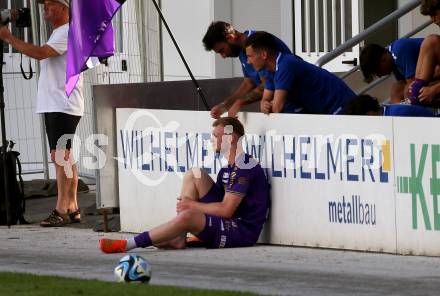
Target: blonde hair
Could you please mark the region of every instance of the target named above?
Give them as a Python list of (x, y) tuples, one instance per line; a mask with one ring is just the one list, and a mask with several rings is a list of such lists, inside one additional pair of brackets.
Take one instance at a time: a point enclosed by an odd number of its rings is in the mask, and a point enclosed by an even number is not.
[(219, 126), (219, 125), (224, 127), (228, 126), (232, 126), (233, 130), (233, 131), (239, 138), (243, 136), (245, 132), (244, 133), (244, 128), (242, 124), (237, 118), (233, 117), (221, 117), (213, 122), (212, 126), (214, 127)]

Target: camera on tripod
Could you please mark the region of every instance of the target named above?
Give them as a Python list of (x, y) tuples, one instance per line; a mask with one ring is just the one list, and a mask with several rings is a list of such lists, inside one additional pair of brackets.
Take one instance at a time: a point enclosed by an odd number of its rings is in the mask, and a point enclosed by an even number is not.
[(31, 18), (30, 9), (28, 8), (19, 8), (17, 9), (0, 9), (0, 25), (6, 25), (10, 22), (14, 23), (16, 27), (21, 28), (30, 27), (31, 25)]

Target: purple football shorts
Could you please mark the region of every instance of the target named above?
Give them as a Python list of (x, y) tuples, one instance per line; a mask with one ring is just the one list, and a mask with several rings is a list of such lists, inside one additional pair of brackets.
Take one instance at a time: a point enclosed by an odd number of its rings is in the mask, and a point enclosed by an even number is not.
[(411, 88), (412, 88), (410, 97), (409, 98), (412, 105), (416, 105), (420, 104), (419, 97), (421, 88), (422, 88), (428, 85), (428, 82), (424, 80), (420, 79), (415, 79), (412, 83)]
[[(251, 231), (251, 229), (242, 223), (239, 218), (235, 218), (227, 219), (205, 214), (205, 227), (199, 234), (195, 234), (198, 238), (207, 244), (208, 248), (220, 248), (243, 247), (254, 245), (258, 239), (258, 235)], [(220, 202), (223, 200), (224, 192), (222, 188), (215, 184), (214, 184), (209, 191), (200, 201), (205, 203)]]

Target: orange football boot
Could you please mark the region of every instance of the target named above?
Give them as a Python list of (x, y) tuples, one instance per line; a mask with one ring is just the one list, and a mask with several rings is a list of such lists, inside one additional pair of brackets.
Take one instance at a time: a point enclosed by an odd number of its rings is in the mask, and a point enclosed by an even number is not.
[(121, 253), (126, 252), (126, 250), (127, 240), (121, 240), (105, 239), (101, 239), (99, 242), (99, 246), (102, 252), (109, 254), (112, 253)]

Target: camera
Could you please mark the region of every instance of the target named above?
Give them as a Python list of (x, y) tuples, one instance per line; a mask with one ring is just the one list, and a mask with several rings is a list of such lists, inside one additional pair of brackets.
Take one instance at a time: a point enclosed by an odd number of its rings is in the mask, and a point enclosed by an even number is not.
[(13, 22), (14, 23), (16, 27), (21, 28), (30, 27), (31, 25), (31, 18), (30, 9), (28, 8), (21, 8), (17, 9), (0, 9), (0, 23), (1, 25), (5, 25), (9, 23), (9, 22)]

